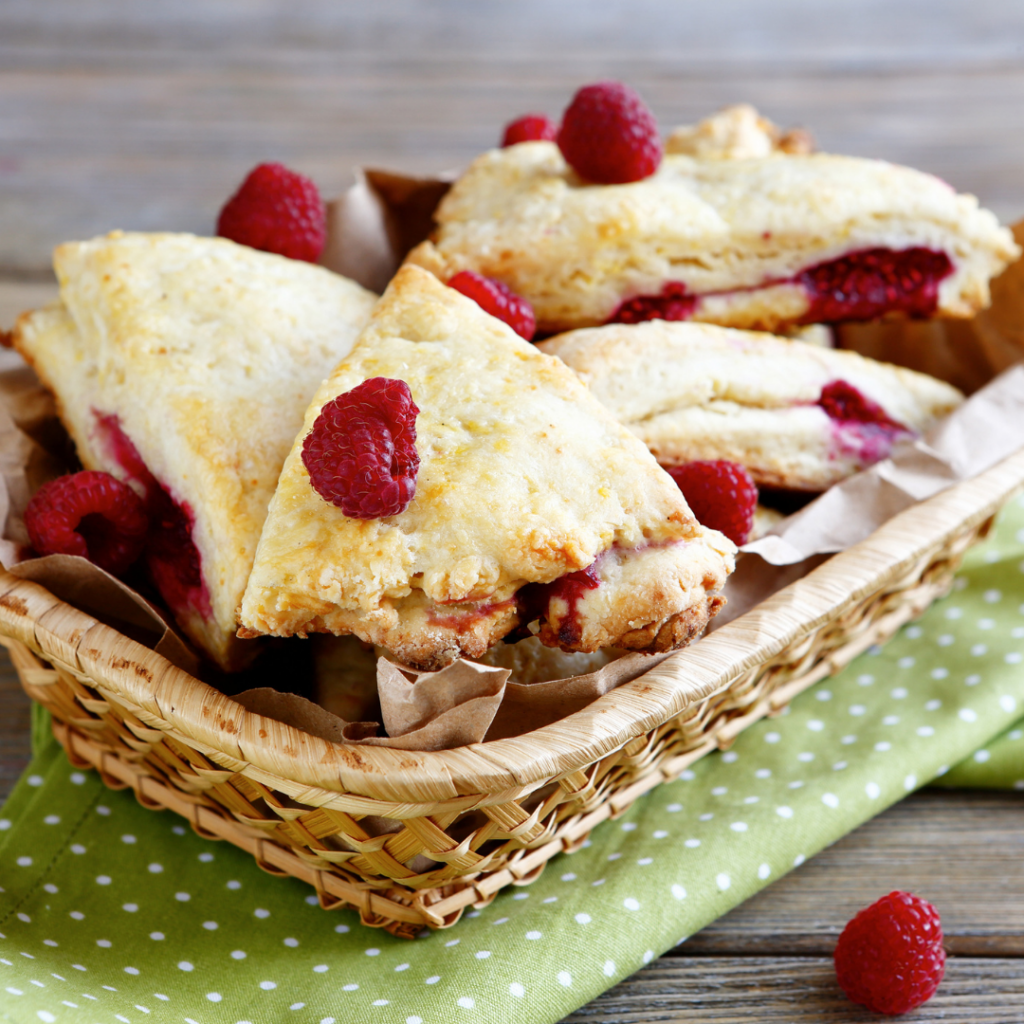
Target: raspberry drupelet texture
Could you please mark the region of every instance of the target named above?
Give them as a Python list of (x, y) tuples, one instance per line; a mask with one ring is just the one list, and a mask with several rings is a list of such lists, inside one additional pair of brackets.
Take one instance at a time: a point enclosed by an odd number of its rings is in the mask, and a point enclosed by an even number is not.
[(446, 284), (474, 301), (489, 314), (503, 321), (528, 342), (532, 340), (537, 325), (532, 305), (501, 282), (469, 270), (456, 273)]
[(879, 248), (855, 252), (802, 271), (796, 279), (808, 292), (810, 307), (802, 320), (807, 323), (828, 323), (849, 320), (869, 320), (898, 310), (915, 319), (933, 316), (938, 305), (939, 284), (955, 270), (946, 253), (921, 247), (902, 250)]
[(658, 295), (641, 295), (624, 301), (608, 319), (607, 323), (637, 323), (658, 319), (670, 321), (685, 321), (692, 315), (696, 308), (698, 300), (697, 296), (689, 296), (685, 285), (681, 282), (666, 282)]
[(317, 187), (311, 179), (291, 171), (279, 163), (264, 163), (253, 169), (237, 191), (220, 211), (217, 227), (218, 235), (253, 248), (308, 262), (317, 262), (326, 240), (326, 211)]
[(746, 543), (752, 530), (758, 498), (758, 490), (750, 474), (744, 466), (726, 460), (692, 461), (691, 463), (666, 468), (679, 487), (698, 522), (707, 527), (720, 531), (738, 546)]
[(25, 522), (33, 548), (40, 554), (69, 554), (82, 556), (113, 575), (123, 574), (141, 554), (149, 524), (142, 500), (131, 487), (109, 474), (97, 471), (83, 471), (60, 477), (46, 484), (33, 497), (25, 510)]
[(933, 995), (944, 975), (945, 959), (941, 921), (934, 906), (910, 893), (894, 891), (858, 913), (846, 926), (837, 943), (834, 958), (839, 985), (852, 1001), (863, 1005), (873, 1012), (894, 1015), (905, 1013), (924, 1003)]
[(623, 83), (607, 81), (583, 87), (576, 94), (564, 114), (557, 141), (564, 158), (581, 177), (598, 184), (619, 184), (641, 180), (653, 174), (662, 162), (663, 148), (654, 116), (637, 93)]
[(505, 128), (501, 144), (503, 148), (523, 142), (530, 141), (555, 141), (557, 134), (557, 125), (544, 115), (538, 114), (527, 114), (509, 123)]
[(366, 380), (350, 391), (338, 396), (324, 406), (303, 444), (302, 459), (314, 490), (350, 518), (373, 519), (400, 514), (413, 499), (420, 460), (415, 445), (416, 437), (415, 420), (419, 412), (408, 385), (400, 380), (377, 377)]

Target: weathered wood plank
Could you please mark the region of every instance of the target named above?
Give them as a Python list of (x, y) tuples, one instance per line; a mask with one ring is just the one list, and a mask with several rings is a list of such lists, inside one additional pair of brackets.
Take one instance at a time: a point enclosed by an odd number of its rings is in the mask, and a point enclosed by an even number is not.
[(221, 204), (255, 161), (278, 158), (314, 176), (328, 195), (345, 188), (354, 165), (379, 164), (420, 171), (458, 166), (497, 140), (503, 122), (529, 108), (558, 114), (577, 85), (598, 77), (622, 77), (642, 89), (665, 127), (697, 118), (728, 102), (752, 100), (781, 123), (811, 126), (825, 148), (918, 165), (979, 196), (1006, 219), (1024, 211), (1024, 62), (1010, 41), (1024, 29), (1024, 6), (1005, 2), (965, 5), (871, 2), (815, 17), (797, 0), (768, 5), (742, 0), (721, 9), (656, 1), (605, 4), (599, 14), (581, 0), (559, 5), (384, 4), (341, 5), (309, 0), (298, 17), (273, 4), (175, 3), (175, 15), (155, 11), (164, 6), (50, 0), (43, 18), (29, 0), (0, 7), (0, 275), (45, 277), (53, 244), (115, 228), (211, 231)]
[(773, 955), (830, 954), (845, 923), (857, 911), (893, 889), (912, 891), (936, 904), (941, 914), (949, 953), (978, 956), (1024, 956), (1024, 794), (964, 791), (923, 791), (876, 818), (705, 929), (677, 950), (683, 957), (720, 954)]
[[(685, 1021), (689, 1024), (861, 1024), (882, 1019), (849, 1002), (837, 986), (831, 958), (726, 957), (661, 960), (642, 970), (564, 1020), (563, 1024), (649, 1024)], [(1024, 1016), (1024, 974), (1019, 960), (950, 958), (944, 980), (934, 998), (913, 1013), (913, 1024), (934, 1024), (953, 1021), (974, 1024), (1018, 1024)]]

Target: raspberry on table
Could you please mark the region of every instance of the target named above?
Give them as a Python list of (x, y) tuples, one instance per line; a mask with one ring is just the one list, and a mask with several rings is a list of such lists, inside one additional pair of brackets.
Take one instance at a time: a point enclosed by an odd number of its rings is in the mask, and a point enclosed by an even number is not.
[(405, 510), (413, 499), (420, 460), (415, 445), (416, 437), (415, 420), (419, 412), (407, 382), (377, 376), (367, 380), (325, 404), (303, 443), (302, 458), (314, 490), (350, 518), (373, 519), (399, 514)]
[(448, 280), (448, 285), (474, 301), (489, 314), (503, 321), (528, 342), (532, 340), (537, 325), (532, 305), (501, 282), (466, 269), (458, 273)]
[(295, 259), (316, 263), (322, 251), (326, 240), (326, 210), (316, 185), (311, 179), (290, 170), (278, 163), (263, 163), (254, 168), (221, 210), (217, 225), (217, 235), (251, 247)]
[(945, 966), (941, 920), (934, 906), (910, 893), (894, 891), (858, 913), (846, 926), (837, 943), (834, 958), (839, 985), (852, 1001), (863, 1005), (873, 1012), (894, 1015), (905, 1013), (931, 998), (943, 978)]
[(142, 553), (149, 522), (142, 500), (131, 487), (106, 472), (83, 471), (60, 477), (46, 484), (36, 492), (26, 508), (24, 519), (33, 548), (41, 555), (67, 554), (83, 556), (113, 575), (122, 575)]
[(505, 127), (501, 145), (504, 148), (526, 141), (555, 141), (557, 134), (558, 128), (547, 116), (540, 114), (527, 114), (511, 122)]
[(752, 531), (758, 498), (758, 489), (747, 469), (739, 464), (725, 460), (692, 461), (678, 466), (666, 467), (667, 471), (679, 487), (696, 519), (704, 526), (721, 532), (737, 545), (746, 543)]
[(637, 93), (623, 83), (607, 81), (583, 87), (576, 94), (564, 114), (557, 141), (564, 158), (581, 177), (598, 184), (616, 184), (638, 181), (655, 173), (662, 160), (663, 148), (654, 116)]

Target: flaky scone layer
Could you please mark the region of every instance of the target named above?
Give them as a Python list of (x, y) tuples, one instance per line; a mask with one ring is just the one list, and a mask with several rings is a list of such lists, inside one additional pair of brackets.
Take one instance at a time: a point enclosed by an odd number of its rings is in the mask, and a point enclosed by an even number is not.
[(348, 352), (377, 298), (355, 283), (319, 267), (241, 246), (224, 239), (168, 234), (114, 234), (89, 241), (60, 245), (54, 254), (62, 303), (21, 318), (13, 342), (58, 399), (59, 411), (85, 467), (127, 477), (124, 461), (100, 420), (111, 417), (173, 500), (195, 518), (190, 536), (197, 549), (210, 607), (174, 609), (187, 634), (224, 667), (233, 667), (239, 656), (234, 616), (247, 579), (270, 498), (308, 402), (325, 375)]
[(625, 299), (658, 293), (670, 281), (699, 298), (690, 318), (729, 326), (775, 330), (801, 321), (811, 309), (806, 291), (791, 279), (803, 270), (850, 253), (877, 248), (899, 250), (922, 247), (947, 254), (954, 269), (939, 285), (937, 313), (969, 317), (989, 302), (988, 281), (1020, 253), (1008, 231), (973, 196), (959, 195), (936, 177), (880, 161), (823, 154), (773, 152), (756, 158), (705, 158), (668, 153), (653, 177), (623, 185), (594, 185), (581, 180), (568, 166), (554, 142), (530, 142), (487, 152), (475, 160), (439, 205), (435, 239), (414, 249), (407, 259), (446, 279), (467, 268), (501, 280), (532, 303), (542, 333), (605, 324)]
[(818, 402), (826, 385), (844, 380), (914, 434), (924, 430), (963, 401), (960, 391), (931, 377), (845, 351), (823, 348), (768, 335), (702, 324), (652, 321), (635, 325), (612, 325), (562, 334), (540, 344), (541, 349), (564, 360), (586, 381), (595, 397), (645, 442), (662, 466), (706, 459), (725, 459), (745, 464), (759, 484), (801, 490), (822, 490), (888, 454), (887, 439), (868, 429), (831, 419)]
[[(567, 614), (553, 598), (544, 643), (576, 651), (626, 645), (659, 650), (681, 616), (706, 620), (732, 563), (734, 549), (726, 538), (697, 524), (676, 486), (637, 439), (615, 421), (562, 362), (538, 351), (471, 301), (416, 267), (405, 267), (392, 282), (355, 347), (318, 391), (286, 463), (270, 509), (239, 616), (243, 634), (350, 633), (389, 649), (408, 664), (439, 666), (462, 654), (477, 657), (522, 623), (516, 597), (525, 583), (546, 584), (593, 565), (602, 582), (581, 600), (570, 630), (556, 625)], [(326, 402), (377, 375), (406, 381), (418, 406), (416, 447), (421, 460), (413, 502), (399, 515), (373, 520), (353, 520), (315, 494), (300, 455), (303, 441)], [(647, 585), (621, 566), (645, 565)], [(654, 629), (642, 644), (637, 631)]]

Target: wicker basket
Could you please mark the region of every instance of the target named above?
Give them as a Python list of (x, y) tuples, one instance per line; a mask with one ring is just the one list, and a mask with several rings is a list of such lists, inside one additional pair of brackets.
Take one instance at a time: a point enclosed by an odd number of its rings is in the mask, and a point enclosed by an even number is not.
[(144, 806), (180, 813), (204, 837), (224, 839), (249, 851), (269, 873), (295, 876), (314, 886), (323, 907), (355, 906), (364, 923), (404, 936), (453, 925), (466, 907), (487, 904), (504, 885), (531, 883), (555, 854), (578, 847), (597, 823), (622, 814), (635, 799), (710, 751), (727, 746), (748, 724), (780, 710), (795, 694), (836, 671), (947, 593), (965, 550), (986, 533), (996, 512), (1024, 483), (1024, 449), (993, 468), (898, 515), (866, 539), (714, 633), (568, 718), (522, 736), (432, 754), (328, 742), (251, 712), (135, 642), (57, 599), (39, 585), (0, 575), (0, 631), (27, 693), (51, 712), (55, 734), (76, 766), (96, 768), (112, 788), (131, 786)]

